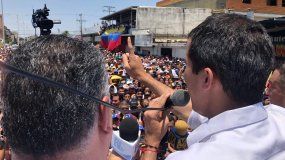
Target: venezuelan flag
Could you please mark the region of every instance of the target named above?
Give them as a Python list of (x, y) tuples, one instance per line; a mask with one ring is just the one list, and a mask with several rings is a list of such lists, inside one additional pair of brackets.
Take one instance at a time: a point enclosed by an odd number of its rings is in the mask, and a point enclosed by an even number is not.
[(121, 33), (112, 33), (109, 35), (109, 39), (108, 50), (111, 51), (118, 47), (120, 44), (121, 46)]
[(109, 35), (108, 35), (104, 33), (104, 34), (101, 35), (101, 39), (100, 43), (103, 48), (108, 48), (108, 41)]

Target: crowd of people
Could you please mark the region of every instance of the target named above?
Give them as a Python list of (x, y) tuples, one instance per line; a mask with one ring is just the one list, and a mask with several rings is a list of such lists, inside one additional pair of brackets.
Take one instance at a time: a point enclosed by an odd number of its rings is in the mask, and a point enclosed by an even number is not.
[[(8, 143), (7, 139), (4, 134), (4, 131), (2, 126), (3, 110), (4, 105), (2, 100), (0, 100), (0, 159), (11, 160), (11, 149)], [(10, 53), (11, 55), (13, 50), (11, 46), (7, 46), (4, 48), (5, 47), (0, 48), (0, 61), (5, 61), (6, 57), (7, 57)], [(3, 70), (0, 70), (0, 74), (2, 74)], [(0, 83), (2, 79), (2, 77), (1, 76), (0, 79)]]
[[(128, 105), (128, 109), (131, 109), (143, 107), (147, 107), (150, 100), (156, 97), (155, 93), (139, 81), (139, 80), (129, 76), (124, 68), (122, 60), (122, 52), (114, 53), (109, 52), (105, 50), (104, 54), (106, 57), (106, 66), (109, 76), (109, 83), (110, 87), (109, 90), (112, 103), (113, 104), (119, 107), (124, 107), (124, 105)], [(150, 56), (144, 56), (142, 60), (145, 71), (151, 75), (156, 79), (162, 83), (174, 89), (187, 89), (186, 84), (183, 77), (183, 72), (185, 68), (185, 60), (177, 58), (160, 57)]]
[(7, 48), (2, 47), (1, 49), (0, 47), (0, 60), (4, 60), (6, 56), (12, 53), (13, 49), (10, 47), (5, 47)]
[[(155, 98), (157, 98), (157, 95), (150, 88), (146, 86), (137, 79), (128, 75), (123, 65), (122, 55), (125, 53), (121, 52), (113, 53), (107, 50), (102, 50), (106, 63), (106, 69), (108, 73), (109, 77), (109, 91), (111, 103), (121, 109), (126, 110), (141, 109), (149, 106), (149, 102)], [(141, 59), (145, 72), (149, 74), (158, 81), (162, 83), (175, 90), (184, 89), (182, 90), (187, 90), (187, 88), (183, 75), (186, 65), (185, 59), (168, 57), (165, 57), (149, 55), (150, 56), (142, 56)], [(137, 119), (143, 137), (144, 130), (143, 123), (143, 113), (136, 113), (125, 115), (117, 111), (113, 110), (112, 116), (113, 120), (113, 129), (118, 130), (120, 123), (125, 117), (129, 118), (130, 117)], [(175, 150), (168, 145), (166, 140), (164, 144), (160, 145), (165, 152), (159, 156), (159, 159), (164, 159), (166, 155)], [(173, 121), (173, 125), (178, 119), (178, 117), (171, 113), (171, 117)], [(143, 141), (143, 138), (140, 139)]]

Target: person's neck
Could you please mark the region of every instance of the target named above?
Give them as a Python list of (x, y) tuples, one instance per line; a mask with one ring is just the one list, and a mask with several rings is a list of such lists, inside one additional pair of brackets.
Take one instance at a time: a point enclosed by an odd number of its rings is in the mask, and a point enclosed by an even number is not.
[(38, 156), (29, 155), (15, 152), (12, 151), (13, 159), (14, 160), (39, 160), (37, 159), (46, 160), (51, 160), (49, 159), (57, 160), (61, 160), (76, 159), (80, 159), (85, 158), (85, 157), (81, 155), (85, 153), (80, 153), (76, 150), (71, 150), (73, 151), (63, 151), (57, 155), (51, 156), (47, 155), (41, 156), (36, 157)]
[[(104, 152), (102, 151), (102, 147), (99, 145), (103, 144), (101, 139), (99, 139), (103, 137), (99, 137), (97, 133), (91, 131), (86, 138), (83, 138), (82, 143), (71, 148), (73, 149), (68, 150), (58, 151), (60, 152), (52, 156), (44, 155), (45, 156), (36, 157), (32, 155), (29, 155), (16, 152), (13, 152), (13, 148), (12, 150), (13, 160), (39, 160), (37, 159), (46, 160), (51, 160), (49, 159), (56, 160), (68, 160), (75, 159), (94, 160), (95, 157), (95, 159), (102, 160), (106, 159), (107, 155), (107, 152), (105, 156), (104, 157)], [(105, 138), (104, 136), (103, 139)]]
[(212, 97), (213, 99), (212, 103), (211, 101), (211, 106), (208, 111), (206, 117), (211, 118), (212, 118), (226, 111), (235, 109), (240, 108), (246, 106), (247, 106), (247, 104), (234, 101), (234, 100), (226, 95), (222, 95), (218, 97), (216, 96)]

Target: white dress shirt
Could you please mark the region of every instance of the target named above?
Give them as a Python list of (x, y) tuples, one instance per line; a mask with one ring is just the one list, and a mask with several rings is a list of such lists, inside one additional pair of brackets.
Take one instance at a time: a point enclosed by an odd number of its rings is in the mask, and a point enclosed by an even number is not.
[(195, 122), (189, 125), (197, 127), (193, 132), (190, 132), (187, 139), (188, 149), (181, 151), (174, 152), (167, 157), (167, 160), (183, 160), (187, 159), (196, 160), (268, 160), (266, 159), (275, 160), (285, 160), (285, 109), (274, 105), (269, 105), (265, 107), (260, 103), (237, 109), (226, 111), (210, 119), (203, 117), (195, 112), (191, 113), (189, 122)]

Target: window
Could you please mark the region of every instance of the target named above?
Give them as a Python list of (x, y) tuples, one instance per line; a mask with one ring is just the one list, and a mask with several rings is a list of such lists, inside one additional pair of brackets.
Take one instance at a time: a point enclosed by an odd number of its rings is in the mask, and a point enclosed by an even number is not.
[(250, 4), (251, 2), (251, 0), (242, 0), (242, 3)]
[(267, 0), (267, 5), (272, 6), (276, 6), (277, 4), (277, 0)]
[(282, 7), (285, 7), (285, 0), (282, 0)]
[(220, 2), (219, 5), (219, 9), (225, 9), (226, 6), (224, 2)]

